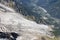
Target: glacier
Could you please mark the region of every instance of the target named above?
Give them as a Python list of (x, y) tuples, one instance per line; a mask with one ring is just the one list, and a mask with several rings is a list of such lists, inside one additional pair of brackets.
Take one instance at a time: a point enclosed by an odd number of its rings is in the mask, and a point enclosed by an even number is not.
[[(0, 11), (0, 32), (15, 32), (19, 34), (21, 34), (21, 36), (16, 39), (19, 40), (18, 38), (19, 38), (22, 40), (34, 40), (36, 38), (37, 40), (38, 37), (36, 36), (42, 35), (47, 36), (51, 38), (55, 37), (53, 36), (55, 35), (52, 35), (50, 31), (52, 31), (52, 29), (49, 25), (41, 24), (37, 24), (36, 22), (25, 19), (24, 16), (19, 13), (15, 12), (16, 11), (12, 8), (6, 6), (0, 3), (0, 8), (1, 6), (3, 10), (7, 10), (6, 11)], [(45, 9), (44, 11), (46, 12)], [(1, 10), (1, 7), (0, 9)], [(28, 37), (28, 38), (27, 39), (27, 37)], [(21, 39), (21, 38), (22, 38), (23, 39)]]

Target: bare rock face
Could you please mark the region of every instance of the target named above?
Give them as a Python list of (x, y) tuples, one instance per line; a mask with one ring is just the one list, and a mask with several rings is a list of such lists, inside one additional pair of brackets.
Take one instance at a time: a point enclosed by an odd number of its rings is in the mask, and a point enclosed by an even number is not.
[(12, 33), (6, 32), (0, 32), (0, 40), (16, 40), (16, 39), (19, 35), (17, 33), (11, 32)]
[[(53, 34), (52, 36), (50, 31), (52, 31), (52, 28), (47, 25), (41, 24), (37, 24), (36, 22), (25, 19), (21, 14), (17, 13), (12, 9), (8, 7), (4, 6), (6, 5), (0, 4), (1, 7), (4, 7), (2, 9), (6, 11), (0, 11), (0, 32), (15, 32), (19, 34), (20, 36), (21, 34), (21, 36), (17, 38), (16, 36), (17, 39), (18, 40), (35, 40), (35, 39), (39, 40), (39, 37), (42, 36), (47, 36), (51, 38), (55, 37), (54, 36)], [(17, 35), (13, 35), (15, 36)]]

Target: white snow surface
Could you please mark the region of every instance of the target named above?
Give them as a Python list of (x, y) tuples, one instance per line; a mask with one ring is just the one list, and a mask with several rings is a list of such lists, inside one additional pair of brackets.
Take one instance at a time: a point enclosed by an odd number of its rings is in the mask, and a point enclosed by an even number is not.
[[(48, 25), (44, 25), (44, 24), (38, 24), (36, 22), (25, 19), (20, 13), (17, 13), (13, 9), (9, 8), (4, 5), (0, 4), (0, 6), (3, 6), (6, 10), (12, 11), (12, 12), (0, 12), (0, 24), (1, 26), (0, 26), (0, 30), (4, 31), (4, 32), (16, 32), (19, 33), (24, 36), (23, 37), (28, 35), (30, 37), (30, 33), (32, 38), (32, 35), (40, 35), (43, 34), (43, 35), (47, 35), (50, 36), (51, 35), (49, 31), (51, 31), (51, 28)], [(3, 30), (1, 29), (2, 25), (4, 26)], [(6, 28), (4, 29), (4, 28)], [(5, 29), (7, 29), (5, 30)], [(27, 35), (26, 34), (27, 34)], [(29, 34), (29, 35), (28, 34)], [(27, 40), (27, 39), (26, 40)]]
[(7, 11), (14, 12), (15, 12), (13, 9), (6, 6), (0, 3), (0, 7), (1, 7), (7, 10)]

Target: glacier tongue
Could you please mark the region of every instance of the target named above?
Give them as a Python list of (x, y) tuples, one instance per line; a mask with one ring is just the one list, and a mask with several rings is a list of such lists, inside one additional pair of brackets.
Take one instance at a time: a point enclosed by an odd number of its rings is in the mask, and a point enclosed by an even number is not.
[[(41, 35), (41, 34), (45, 36), (52, 37), (50, 32), (53, 29), (48, 26), (48, 25), (44, 25), (44, 24), (38, 24), (36, 22), (25, 19), (21, 14), (17, 13), (15, 11), (10, 8), (7, 7), (5, 5), (2, 4), (0, 4), (1, 7), (5, 8), (7, 10), (11, 11), (12, 10), (12, 12), (8, 12), (6, 11), (6, 12), (3, 12), (2, 11), (0, 12), (0, 24), (1, 26), (0, 26), (0, 30), (2, 30), (3, 32), (16, 32), (22, 35), (21, 36), (23, 39), (20, 40), (23, 40), (24, 39), (25, 40), (25, 39), (28, 40), (28, 39), (30, 40), (29, 38), (34, 38), (35, 37), (35, 35)], [(1, 29), (1, 27), (3, 26), (3, 29)], [(29, 38), (24, 38), (24, 37), (29, 37)], [(17, 39), (18, 40), (18, 38)], [(3, 6), (2, 5), (3, 5)], [(32, 40), (32, 39), (31, 39)]]

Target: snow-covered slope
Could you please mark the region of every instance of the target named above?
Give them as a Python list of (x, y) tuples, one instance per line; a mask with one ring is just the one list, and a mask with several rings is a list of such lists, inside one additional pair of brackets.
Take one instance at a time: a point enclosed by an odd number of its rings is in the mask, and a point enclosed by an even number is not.
[(10, 9), (10, 8), (5, 6), (0, 3), (0, 10), (3, 10), (1, 11), (5, 10), (5, 11), (16, 12), (12, 9)]
[[(31, 40), (35, 37), (37, 36), (40, 35), (51, 37), (51, 38), (54, 37), (51, 33), (50, 31), (52, 31), (52, 28), (50, 26), (42, 24), (37, 24), (36, 22), (25, 19), (21, 14), (15, 12), (13, 9), (9, 8), (2, 4), (0, 4), (0, 7), (4, 8), (2, 9), (7, 11), (4, 11), (0, 11), (0, 23), (1, 27), (0, 25), (0, 31), (7, 32), (16, 32), (20, 34), (22, 35), (20, 36), (24, 39), (21, 40), (25, 39), (23, 40), (29, 40), (27, 39)], [(27, 37), (29, 38), (24, 38)], [(8, 11), (6, 10), (10, 10)], [(38, 38), (39, 37), (37, 37), (37, 38)], [(30, 38), (32, 39), (29, 39)], [(0, 9), (1, 10), (1, 8)]]

